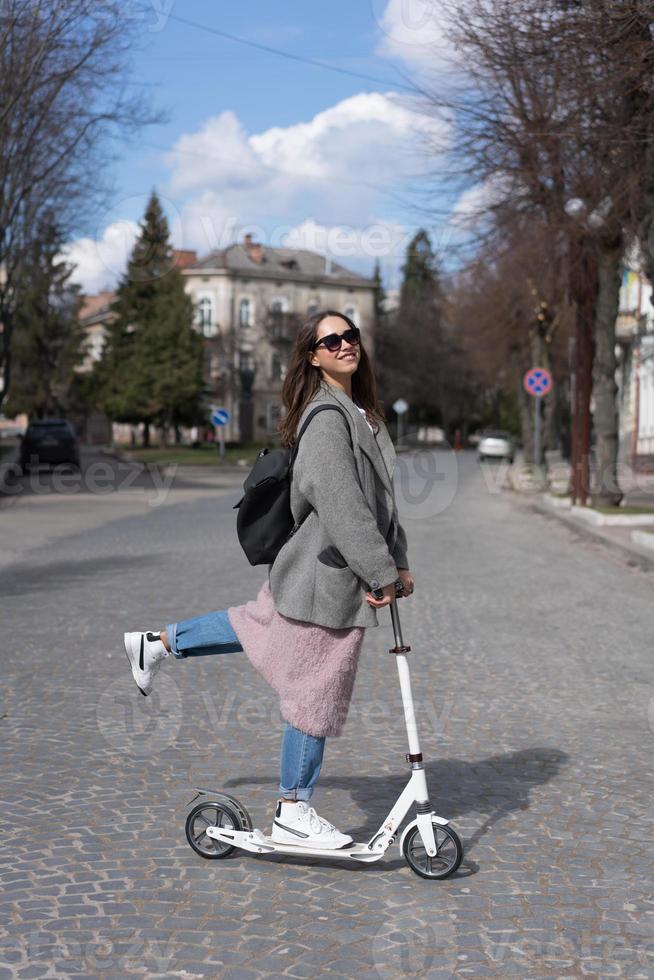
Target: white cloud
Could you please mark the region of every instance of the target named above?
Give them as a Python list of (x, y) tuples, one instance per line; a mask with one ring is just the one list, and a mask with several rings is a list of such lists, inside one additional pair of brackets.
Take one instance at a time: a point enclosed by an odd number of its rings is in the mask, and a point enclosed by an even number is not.
[(372, 219), (365, 226), (341, 225), (321, 225), (310, 218), (286, 232), (283, 243), (287, 247), (310, 250), (324, 255), (329, 255), (338, 261), (347, 264), (349, 259), (365, 259), (368, 269), (375, 259), (403, 258), (409, 241), (414, 232), (412, 227), (379, 219)]
[[(409, 109), (400, 98), (391, 93), (362, 93), (349, 98), (318, 114), (311, 121), (283, 128), (277, 127), (251, 138), (251, 142), (265, 164), (290, 170), (311, 177), (395, 180), (411, 166), (413, 135), (417, 129), (425, 129), (429, 122)], [(402, 156), (398, 162), (397, 152)]]
[[(369, 271), (379, 248), (393, 259), (403, 232), (399, 225), (377, 218), (389, 201), (388, 194), (425, 170), (423, 136), (428, 136), (431, 146), (446, 146), (450, 126), (416, 113), (405, 99), (393, 93), (360, 93), (325, 109), (306, 121), (249, 135), (234, 112), (227, 110), (205, 121), (197, 131), (181, 135), (164, 158), (170, 169), (170, 179), (161, 192), (175, 247), (196, 249), (201, 255), (230, 244), (248, 230), (258, 239), (273, 245), (314, 237), (317, 244), (302, 246), (321, 251), (320, 236), (327, 242), (324, 250), (347, 263), (347, 256), (337, 251), (354, 245), (353, 257)], [(79, 263), (78, 277), (87, 291), (113, 284), (124, 269), (139, 227), (133, 222), (120, 222), (120, 214), (142, 215), (146, 203), (137, 196), (118, 203), (105, 218), (106, 229), (96, 239), (80, 239), (70, 246), (71, 259)]]
[(448, 39), (447, 25), (440, 4), (435, 0), (373, 0), (380, 32), (380, 38), (376, 53), (398, 60), (419, 71), (432, 70), (445, 66), (452, 56), (451, 46)]
[(440, 85), (458, 79), (465, 75), (465, 59), (454, 46), (452, 34), (452, 19), (456, 17), (456, 11), (451, 8), (467, 9), (471, 16), (474, 8), (468, 0), (456, 0), (456, 3), (442, 0), (371, 0), (380, 32), (376, 54), (401, 62), (423, 81), (431, 81)]
[(176, 142), (171, 151), (165, 155), (165, 160), (172, 172), (168, 189), (171, 194), (179, 195), (192, 191), (216, 187), (226, 192), (249, 190), (256, 187), (262, 176), (260, 161), (251, 146), (246, 132), (235, 114), (229, 110), (207, 120), (197, 133), (182, 135)]
[(67, 246), (63, 253), (67, 261), (75, 265), (75, 270), (71, 278), (75, 282), (81, 285), (85, 293), (94, 293), (104, 289), (114, 287), (120, 275), (126, 267), (129, 256), (139, 230), (137, 222), (126, 220), (119, 220), (107, 226), (101, 236), (96, 239), (85, 237), (75, 240)]
[(449, 220), (452, 227), (463, 229), (469, 229), (473, 228), (488, 217), (490, 209), (501, 202), (509, 193), (508, 181), (504, 175), (496, 174), (481, 182), (472, 186), (462, 193), (453, 207)]
[(166, 158), (172, 169), (167, 195), (185, 199), (177, 204), (182, 215), (185, 245), (203, 251), (222, 246), (234, 225), (250, 221), (270, 225), (298, 225), (309, 215), (320, 224), (366, 225), (387, 190), (424, 169), (420, 135), (429, 132), (432, 144), (447, 142), (448, 127), (416, 113), (396, 94), (363, 93), (344, 100), (303, 122), (286, 127), (276, 127), (248, 136), (236, 116), (228, 111), (207, 121), (198, 132), (181, 136)]

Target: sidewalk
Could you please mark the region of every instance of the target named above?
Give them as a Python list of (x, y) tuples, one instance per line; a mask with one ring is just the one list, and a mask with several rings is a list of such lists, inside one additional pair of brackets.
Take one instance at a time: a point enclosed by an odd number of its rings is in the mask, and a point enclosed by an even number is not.
[(7, 486), (11, 486), (18, 478), (18, 471), (17, 466), (19, 454), (19, 446), (14, 446), (0, 457), (0, 495)]
[[(558, 453), (547, 453), (547, 469), (550, 491), (534, 495), (528, 502), (535, 511), (558, 520), (581, 535), (598, 541), (631, 563), (635, 563), (645, 570), (654, 570), (654, 525), (645, 514), (639, 522), (639, 515), (633, 515), (627, 524), (622, 525), (594, 523), (592, 508), (571, 507), (570, 499), (564, 495), (568, 485), (570, 466)], [(637, 473), (626, 463), (619, 463), (619, 482), (624, 495), (621, 507), (654, 507), (654, 474)]]

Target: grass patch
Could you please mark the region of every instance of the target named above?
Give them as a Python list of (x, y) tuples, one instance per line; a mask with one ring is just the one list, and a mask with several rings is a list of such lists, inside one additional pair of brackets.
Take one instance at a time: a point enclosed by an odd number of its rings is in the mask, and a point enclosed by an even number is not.
[(606, 515), (650, 515), (654, 514), (654, 507), (642, 506), (620, 506), (616, 507), (595, 507), (594, 510)]
[(228, 465), (235, 465), (241, 460), (245, 460), (249, 465), (253, 464), (259, 450), (265, 446), (270, 449), (275, 448), (273, 444), (259, 443), (253, 443), (236, 447), (226, 447), (224, 457), (220, 457), (218, 447), (212, 444), (208, 444), (195, 447), (186, 446), (152, 447), (147, 449), (127, 447), (119, 447), (128, 459), (154, 465), (198, 466), (217, 467)]

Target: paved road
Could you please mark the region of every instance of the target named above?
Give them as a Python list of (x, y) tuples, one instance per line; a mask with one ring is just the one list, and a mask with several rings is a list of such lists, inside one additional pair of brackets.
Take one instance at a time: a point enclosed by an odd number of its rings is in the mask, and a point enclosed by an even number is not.
[[(232, 529), (237, 488), (171, 490), (163, 504), (121, 512), (113, 496), (91, 496), (85, 527), (47, 536), (0, 571), (3, 633), (2, 899), (0, 977), (380, 977), (653, 977), (651, 768), (654, 715), (651, 650), (652, 578), (497, 491), (494, 470), (480, 471), (471, 454), (403, 457), (397, 482), (418, 591), (400, 606), (406, 639), (413, 646), (412, 669), (432, 797), (439, 812), (452, 819), (466, 846), (465, 862), (455, 878), (433, 883), (415, 877), (394, 850), (376, 867), (352, 868), (328, 862), (235, 856), (220, 862), (203, 861), (190, 850), (182, 833), (187, 804), (197, 784), (223, 788), (244, 798), (257, 824), (268, 826), (276, 787), (280, 721), (272, 696), (240, 655), (164, 664), (155, 693), (146, 701), (133, 689), (119, 639), (123, 629), (152, 628), (176, 618), (244, 601), (255, 595), (263, 575), (243, 559)], [(316, 804), (318, 810), (358, 836), (372, 833), (405, 779), (404, 742), (388, 622), (368, 636), (345, 736), (329, 741)], [(57, 524), (60, 504), (44, 498), (0, 510), (0, 534), (28, 532), (38, 507)]]

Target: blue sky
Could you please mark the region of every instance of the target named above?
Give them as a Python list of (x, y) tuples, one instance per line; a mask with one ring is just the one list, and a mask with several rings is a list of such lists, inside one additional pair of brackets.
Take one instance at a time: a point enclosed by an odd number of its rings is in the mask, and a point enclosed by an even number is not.
[[(426, 0), (336, 0), (326, 5), (287, 0), (283, 5), (254, 0), (239, 4), (218, 4), (195, 0), (146, 0), (146, 18), (134, 21), (137, 42), (135, 79), (150, 90), (154, 104), (170, 112), (168, 122), (145, 129), (133, 145), (124, 147), (112, 171), (116, 192), (109, 208), (71, 244), (70, 256), (78, 265), (78, 278), (89, 292), (113, 285), (125, 262), (150, 190), (155, 186), (164, 200), (175, 245), (207, 253), (240, 237), (247, 230), (269, 245), (288, 244), (330, 253), (344, 264), (369, 274), (377, 256), (389, 286), (395, 285), (406, 242), (420, 224), (429, 228), (438, 248), (445, 241), (440, 218), (421, 215), (415, 207), (426, 170), (425, 141), (446, 143), (447, 129), (421, 116), (403, 88), (403, 74), (419, 71), (428, 50), (431, 59), (440, 27), (425, 18)], [(339, 74), (255, 49), (212, 34), (212, 28), (357, 73), (382, 79), (380, 83)], [(441, 208), (453, 202), (434, 198), (434, 207)], [(179, 18), (204, 25), (205, 30), (180, 22)]]

